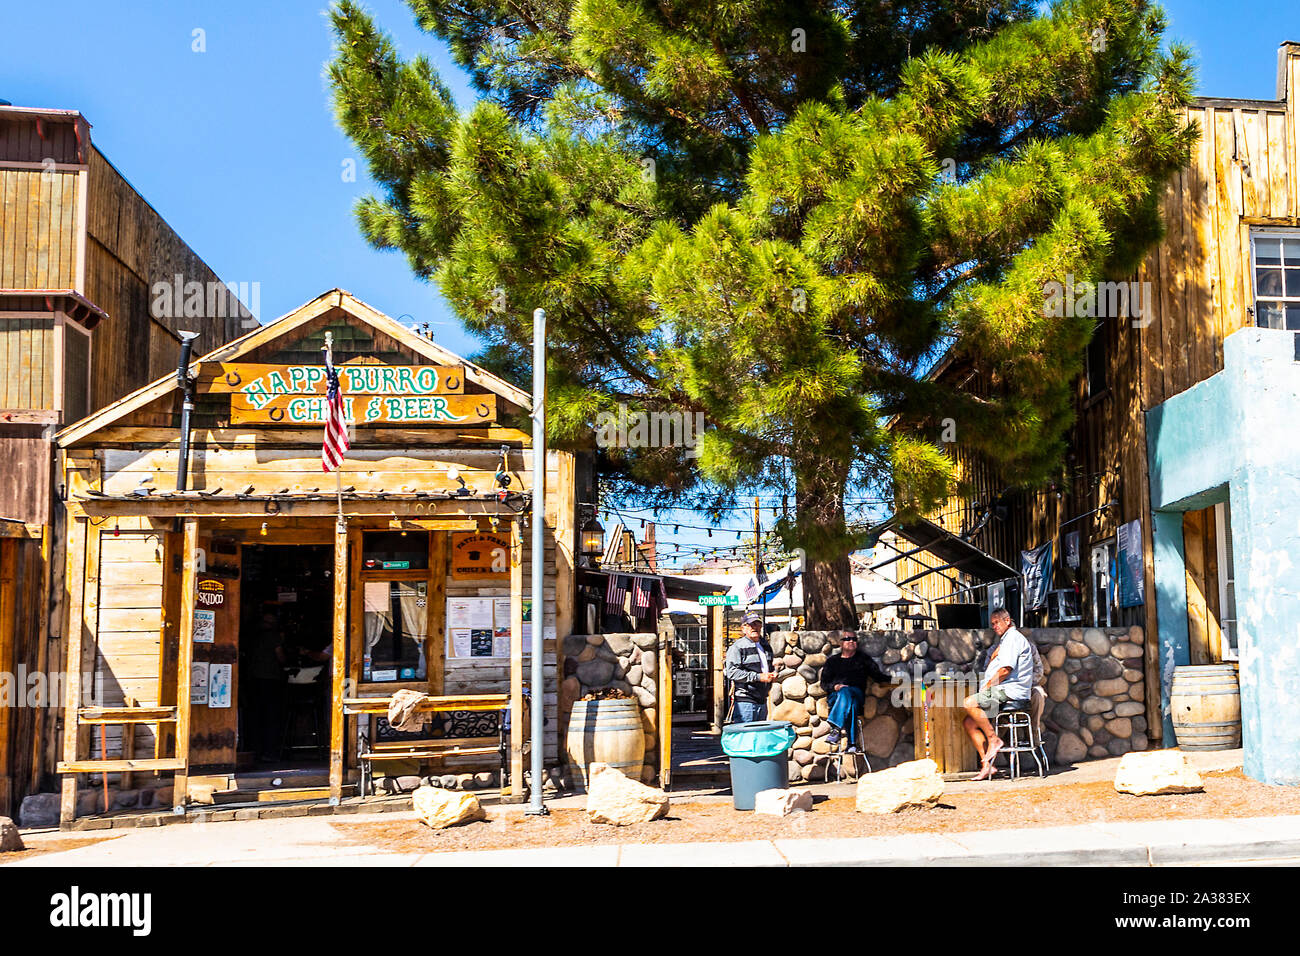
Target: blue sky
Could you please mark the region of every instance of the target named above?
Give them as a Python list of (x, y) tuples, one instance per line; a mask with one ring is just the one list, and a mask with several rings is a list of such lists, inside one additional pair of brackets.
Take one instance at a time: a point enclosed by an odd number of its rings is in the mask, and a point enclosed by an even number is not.
[[(334, 123), (322, 68), (331, 56), (331, 33), (319, 0), (225, 0), (109, 3), (68, 0), (23, 3), (11, 0), (0, 17), (0, 97), (22, 106), (78, 109), (91, 121), (93, 141), (205, 261), (226, 281), (261, 283), (261, 319), (267, 322), (336, 285), (405, 322), (432, 322), (440, 343), (463, 355), (477, 350), (432, 287), (412, 278), (402, 255), (373, 251), (360, 238), (351, 211), (354, 200), (369, 190), (363, 162)], [(1269, 99), (1275, 95), (1276, 51), (1281, 40), (1300, 40), (1300, 14), (1294, 0), (1170, 0), (1168, 36), (1188, 42), (1198, 55), (1200, 95)], [(417, 29), (408, 8), (399, 0), (367, 0), (367, 6), (405, 54), (427, 52), (464, 108), (475, 96), (440, 44)], [(343, 181), (343, 163), (357, 159), (357, 182)], [(205, 30), (206, 52), (193, 52), (194, 30)], [(680, 539), (716, 545), (720, 540), (684, 532)], [(753, 527), (739, 513), (729, 527)]]

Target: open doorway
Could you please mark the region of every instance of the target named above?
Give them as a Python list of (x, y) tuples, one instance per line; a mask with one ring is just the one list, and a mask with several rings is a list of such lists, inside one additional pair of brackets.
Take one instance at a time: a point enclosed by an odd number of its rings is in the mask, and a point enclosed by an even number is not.
[(251, 544), (243, 549), (240, 638), (239, 761), (241, 768), (268, 770), (323, 768), (329, 766), (331, 661), (333, 620), (333, 552), (329, 546)]

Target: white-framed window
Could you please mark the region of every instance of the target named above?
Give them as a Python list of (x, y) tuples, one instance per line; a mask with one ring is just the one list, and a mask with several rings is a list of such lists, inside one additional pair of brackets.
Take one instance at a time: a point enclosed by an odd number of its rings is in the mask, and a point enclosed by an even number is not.
[(1215, 504), (1215, 519), (1219, 601), (1219, 622), (1222, 634), (1221, 650), (1223, 659), (1234, 660), (1238, 659), (1237, 618), (1235, 604), (1235, 576), (1231, 540), (1231, 513), (1229, 501)]
[(1269, 230), (1252, 232), (1252, 263), (1255, 291), (1254, 315), (1256, 327), (1300, 331), (1300, 230)]

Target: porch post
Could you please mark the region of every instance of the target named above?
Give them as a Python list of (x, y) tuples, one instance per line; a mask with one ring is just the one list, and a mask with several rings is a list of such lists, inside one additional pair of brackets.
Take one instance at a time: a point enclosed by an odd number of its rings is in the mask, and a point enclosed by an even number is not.
[(712, 693), (713, 719), (714, 729), (720, 731), (726, 716), (726, 704), (724, 692), (724, 669), (726, 648), (725, 643), (725, 622), (726, 610), (725, 606), (709, 606), (708, 611), (708, 637), (711, 643), (711, 662), (713, 681)]
[(348, 590), (350, 586), (348, 554), (348, 533), (346, 523), (340, 520), (336, 523), (334, 545), (334, 571), (333, 640), (331, 658), (332, 690), (331, 695), (330, 766), (330, 805), (337, 806), (341, 802), (343, 779), (343, 755), (345, 718), (343, 713), (344, 675), (347, 668), (346, 649), (346, 638), (348, 618)]
[[(523, 737), (524, 733), (523, 714), (523, 664), (522, 659), (523, 637), (523, 548), (521, 522), (517, 519), (511, 521), (510, 563), (511, 619), (510, 648), (510, 782), (507, 802), (516, 803), (523, 801)], [(542, 613), (541, 602), (535, 598), (532, 614)], [(533, 705), (539, 706), (538, 695), (534, 688)]]
[(173, 810), (175, 814), (184, 814), (188, 796), (188, 760), (190, 740), (192, 661), (197, 579), (198, 520), (190, 517), (183, 520), (183, 535), (181, 599), (179, 627), (179, 656), (177, 672), (177, 711), (176, 756), (183, 766), (174, 773)]
[[(64, 588), (67, 600), (68, 613), (64, 630), (66, 637), (65, 659), (66, 677), (64, 702), (63, 761), (71, 764), (78, 759), (79, 724), (78, 715), (83, 695), (83, 603), (85, 587), (85, 561), (88, 539), (88, 519), (70, 516), (65, 523), (68, 531)], [(78, 797), (78, 775), (72, 771), (62, 774), (60, 824), (63, 829), (70, 828), (76, 816)]]

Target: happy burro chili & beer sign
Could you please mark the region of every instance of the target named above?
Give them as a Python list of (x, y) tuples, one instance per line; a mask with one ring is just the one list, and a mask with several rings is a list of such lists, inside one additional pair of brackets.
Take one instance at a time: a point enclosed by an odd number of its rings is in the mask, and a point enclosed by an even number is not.
[[(496, 394), (465, 394), (463, 368), (436, 366), (346, 365), (337, 367), (348, 422), (359, 425), (391, 423), (476, 425), (496, 422)], [(208, 393), (228, 393), (231, 397), (231, 424), (323, 424), (326, 416), (326, 378), (324, 365), (275, 365), (240, 363), (206, 363), (200, 370), (199, 380)]]

